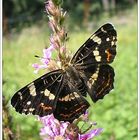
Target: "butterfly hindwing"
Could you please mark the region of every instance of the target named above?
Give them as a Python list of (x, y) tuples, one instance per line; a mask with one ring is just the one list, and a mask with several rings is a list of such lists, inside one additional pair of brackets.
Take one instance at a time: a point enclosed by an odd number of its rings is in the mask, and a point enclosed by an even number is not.
[(95, 64), (100, 63), (98, 64), (111, 63), (113, 61), (116, 54), (116, 44), (117, 38), (116, 40), (117, 35), (116, 31), (113, 26), (112, 24), (108, 23), (100, 27), (88, 40), (81, 46), (72, 59), (71, 62), (73, 64), (76, 66), (82, 67), (89, 66), (92, 64)]
[(89, 67), (86, 69), (85, 69), (83, 73), (84, 73), (85, 84), (87, 85), (88, 91), (88, 92), (90, 96), (94, 102), (99, 101), (97, 100), (101, 99), (107, 94), (114, 88), (113, 84), (114, 80), (114, 76), (115, 76), (114, 70), (111, 66), (107, 65), (96, 65)]
[(46, 74), (37, 79), (18, 91), (12, 98), (11, 103), (14, 108), (15, 106), (16, 111), (20, 113), (22, 113), (29, 114), (29, 113), (41, 116), (44, 116), (49, 114), (52, 113), (56, 106), (57, 98), (58, 100), (59, 93), (62, 87), (63, 77), (61, 70), (57, 70)]
[(64, 81), (66, 82), (60, 94), (59, 99), (58, 99), (56, 108), (54, 112), (54, 114), (55, 118), (56, 118), (61, 121), (67, 121), (71, 122), (75, 119), (79, 117), (81, 114), (85, 113), (86, 109), (89, 107), (89, 103), (84, 98), (75, 87), (72, 82), (71, 84), (69, 81)]

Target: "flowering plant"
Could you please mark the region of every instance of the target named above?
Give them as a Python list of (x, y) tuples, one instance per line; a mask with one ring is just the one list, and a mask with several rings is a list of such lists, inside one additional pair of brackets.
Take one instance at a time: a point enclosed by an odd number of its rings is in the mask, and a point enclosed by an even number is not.
[[(60, 68), (66, 64), (70, 60), (70, 56), (66, 50), (66, 41), (68, 40), (67, 33), (66, 28), (65, 30), (64, 23), (66, 14), (61, 7), (61, 0), (47, 0), (47, 2), (45, 2), (45, 8), (48, 15), (49, 21), (49, 25), (52, 31), (52, 33), (50, 39), (50, 45), (47, 49), (43, 49), (43, 57), (40, 57), (41, 63), (43, 64), (32, 64), (35, 69), (35, 73), (36, 73), (41, 69), (53, 70), (59, 68)], [(39, 117), (39, 121), (41, 121), (43, 126), (40, 131), (40, 134), (43, 140), (89, 140), (100, 134), (102, 132), (102, 128), (97, 128), (90, 130), (92, 127), (96, 125), (96, 124), (89, 121), (88, 118), (88, 114), (87, 112), (84, 114), (72, 123), (66, 122), (61, 122), (54, 118), (53, 114), (43, 117)], [(86, 124), (90, 124), (90, 125), (83, 133), (82, 131), (83, 125), (81, 128), (77, 125), (82, 121)], [(56, 59), (55, 60), (51, 58), (54, 51), (58, 54)]]

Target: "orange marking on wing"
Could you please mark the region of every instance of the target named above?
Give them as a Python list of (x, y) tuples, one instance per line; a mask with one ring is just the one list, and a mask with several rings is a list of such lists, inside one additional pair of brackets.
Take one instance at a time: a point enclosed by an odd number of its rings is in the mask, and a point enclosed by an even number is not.
[(100, 92), (96, 94), (96, 97), (102, 93), (105, 89), (106, 88), (109, 86), (111, 80), (111, 76), (109, 74), (109, 78), (106, 84), (106, 80), (104, 83), (105, 83), (104, 89), (103, 87)]
[(66, 114), (59, 114), (62, 116), (67, 118), (68, 117), (69, 117), (74, 114), (86, 106), (84, 105), (81, 106), (81, 107), (77, 109), (73, 112), (67, 115), (68, 114), (64, 115)]
[(109, 52), (109, 49), (106, 50), (107, 58), (108, 63), (109, 62), (111, 58), (112, 54)]
[(52, 107), (50, 106), (46, 106), (42, 104), (39, 105), (44, 109), (42, 110), (52, 110)]

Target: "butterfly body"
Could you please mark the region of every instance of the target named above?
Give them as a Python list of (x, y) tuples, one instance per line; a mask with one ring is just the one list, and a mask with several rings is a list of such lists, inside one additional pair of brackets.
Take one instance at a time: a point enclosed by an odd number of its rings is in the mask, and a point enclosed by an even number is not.
[(11, 103), (18, 113), (31, 114), (35, 115), (44, 116), (53, 113), (56, 118), (61, 121), (67, 121), (71, 122), (82, 114), (88, 109), (89, 105), (88, 101), (83, 97), (86, 97), (88, 92), (93, 102), (95, 102), (102, 98), (107, 94), (114, 88), (113, 83), (115, 74), (113, 68), (108, 64), (114, 61), (116, 53), (116, 47), (117, 35), (116, 31), (110, 22), (101, 26), (82, 46), (78, 50), (70, 61), (62, 65), (62, 69), (55, 70), (48, 73), (40, 77), (34, 81), (30, 83), (15, 93), (11, 100)]

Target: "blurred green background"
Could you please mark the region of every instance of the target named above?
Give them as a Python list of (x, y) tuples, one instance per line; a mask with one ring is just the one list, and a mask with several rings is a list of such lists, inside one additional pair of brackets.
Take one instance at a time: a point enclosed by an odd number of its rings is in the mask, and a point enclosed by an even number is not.
[[(95, 104), (91, 102), (90, 113), (90, 119), (98, 123), (98, 127), (102, 127), (104, 130), (102, 134), (95, 139), (100, 140), (137, 140), (137, 74), (137, 56), (138, 52), (137, 43), (137, 1), (133, 0), (124, 0), (120, 1), (114, 0), (85, 0), (81, 1), (68, 0), (64, 2), (63, 7), (68, 13), (66, 22), (66, 26), (68, 29), (68, 34), (70, 38), (66, 46), (74, 53), (85, 42), (88, 37), (102, 25), (107, 22), (113, 23), (118, 33), (117, 54), (114, 61), (111, 65), (114, 67), (115, 73), (115, 83), (114, 81), (115, 88), (109, 95), (105, 96), (104, 100), (99, 101)], [(34, 74), (33, 71), (32, 64), (39, 62), (39, 59), (35, 58), (34, 55), (38, 55), (42, 56), (42, 50), (45, 46), (49, 46), (49, 36), (51, 33), (49, 29), (47, 21), (48, 21), (47, 16), (44, 11), (44, 0), (29, 1), (27, 0), (22, 1), (18, 0), (5, 0), (3, 3), (3, 97), (3, 128), (5, 140), (12, 140), (8, 137), (13, 137), (14, 140), (39, 140), (39, 130), (40, 126), (39, 123), (34, 116), (28, 116), (17, 114), (10, 104), (10, 99), (17, 90), (38, 77), (44, 73), (44, 71)], [(12, 131), (13, 135), (9, 135)]]

